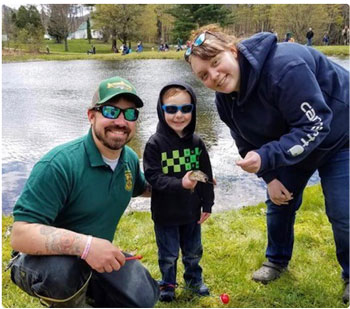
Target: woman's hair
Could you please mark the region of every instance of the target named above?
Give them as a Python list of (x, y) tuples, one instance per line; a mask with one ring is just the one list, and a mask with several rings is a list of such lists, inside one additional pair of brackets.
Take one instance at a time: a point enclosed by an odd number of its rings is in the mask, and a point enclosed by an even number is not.
[[(231, 48), (236, 48), (237, 43), (241, 41), (234, 36), (226, 33), (219, 25), (215, 24), (209, 24), (191, 32), (191, 47), (192, 49), (190, 57), (185, 57), (186, 61), (190, 63), (191, 55), (197, 56), (204, 60), (208, 60), (214, 57), (223, 51), (227, 50)], [(193, 44), (197, 37), (204, 32), (205, 34), (205, 39), (203, 43), (198, 46), (194, 46)]]

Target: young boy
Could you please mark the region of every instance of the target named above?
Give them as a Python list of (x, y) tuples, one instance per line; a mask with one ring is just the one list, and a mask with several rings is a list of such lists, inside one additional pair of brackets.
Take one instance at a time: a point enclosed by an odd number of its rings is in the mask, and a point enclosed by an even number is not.
[(203, 251), (201, 240), (201, 224), (210, 216), (212, 206), (214, 202), (214, 192), (212, 184), (202, 183), (190, 179), (191, 170), (200, 170), (208, 175), (210, 182), (213, 182), (210, 160), (203, 141), (194, 133), (196, 120), (196, 97), (191, 86), (181, 82), (174, 82), (166, 85), (160, 92), (157, 108), (159, 120), (156, 133), (151, 136), (145, 147), (143, 163), (146, 179), (152, 186), (151, 210), (153, 219), (158, 250), (159, 265), (162, 276), (160, 283), (160, 301), (173, 301), (175, 296), (177, 261), (180, 247), (182, 252), (182, 260), (185, 268), (184, 277), (187, 288), (202, 296), (209, 295), (209, 290), (203, 282), (202, 277), (202, 269), (199, 264)]

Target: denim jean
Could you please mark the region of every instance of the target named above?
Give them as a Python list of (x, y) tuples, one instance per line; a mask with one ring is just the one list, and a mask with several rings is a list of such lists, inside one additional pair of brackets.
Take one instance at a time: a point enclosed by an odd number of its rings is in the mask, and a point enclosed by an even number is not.
[[(326, 214), (332, 226), (335, 242), (337, 259), (342, 268), (342, 275), (343, 279), (349, 278), (349, 149), (342, 149), (331, 157), (325, 164), (318, 168), (319, 175), (321, 179), (321, 184), (325, 199)], [(294, 229), (295, 215), (302, 202), (302, 193), (313, 171), (306, 171), (298, 170), (293, 167), (285, 167), (278, 170), (278, 178), (289, 191), (293, 193), (293, 200), (288, 205), (276, 206), (269, 198), (267, 201), (267, 214), (268, 244), (266, 252), (266, 256), (270, 262), (281, 264), (283, 266), (287, 266), (291, 258), (292, 254), (294, 239)]]
[(132, 308), (139, 307), (153, 307), (157, 301), (159, 296), (159, 290), (157, 282), (152, 278), (146, 268), (144, 268), (140, 262), (135, 260), (127, 261), (123, 267), (118, 271), (99, 273), (91, 269), (89, 265), (83, 260), (75, 256), (38, 256), (21, 254), (11, 267), (11, 278), (13, 282), (30, 295), (37, 297), (45, 302), (61, 303), (68, 301), (80, 292), (87, 284), (87, 290), (86, 294), (91, 300), (94, 307), (106, 308), (107, 307), (128, 307)]
[(312, 38), (308, 39), (307, 40), (307, 46), (312, 46)]
[(184, 265), (184, 279), (187, 285), (196, 286), (202, 284), (202, 269), (199, 264), (203, 251), (201, 240), (201, 225), (195, 222), (189, 224), (174, 226), (164, 226), (159, 224), (155, 224), (155, 232), (158, 249), (158, 262), (162, 276), (162, 280), (160, 284), (176, 284), (177, 262), (179, 255), (179, 250), (181, 247), (182, 257), (182, 261)]

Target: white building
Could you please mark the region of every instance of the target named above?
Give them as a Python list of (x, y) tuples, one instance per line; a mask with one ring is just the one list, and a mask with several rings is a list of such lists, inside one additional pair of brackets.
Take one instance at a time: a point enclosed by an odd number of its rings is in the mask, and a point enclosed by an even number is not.
[[(68, 39), (87, 39), (87, 21), (83, 22), (75, 32), (69, 34)], [(91, 35), (93, 39), (102, 39), (103, 36), (101, 31), (92, 28), (92, 24), (90, 21), (91, 29)]]

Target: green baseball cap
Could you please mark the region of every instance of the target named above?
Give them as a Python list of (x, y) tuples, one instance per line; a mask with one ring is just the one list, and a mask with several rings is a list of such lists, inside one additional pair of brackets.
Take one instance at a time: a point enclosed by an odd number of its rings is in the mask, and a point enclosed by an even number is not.
[(93, 106), (97, 105), (102, 104), (115, 97), (120, 95), (124, 96), (136, 104), (136, 107), (143, 107), (143, 101), (139, 97), (136, 92), (135, 87), (128, 81), (118, 76), (116, 76), (111, 78), (103, 80), (99, 85), (99, 86), (93, 97), (92, 102)]

